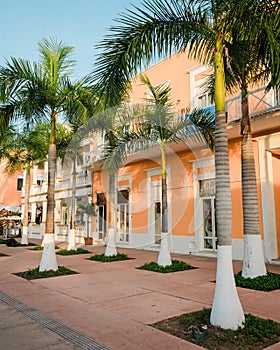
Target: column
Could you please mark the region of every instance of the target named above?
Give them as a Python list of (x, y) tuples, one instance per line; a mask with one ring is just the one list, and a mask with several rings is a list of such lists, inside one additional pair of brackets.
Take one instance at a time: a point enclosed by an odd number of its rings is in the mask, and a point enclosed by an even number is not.
[(272, 158), (272, 154), (268, 151), (266, 146), (269, 140), (263, 138), (259, 140), (258, 139), (259, 153), (260, 178), (261, 188), (262, 216), (263, 221), (264, 243), (264, 254), (266, 259), (270, 261), (275, 258), (277, 258), (277, 247), (276, 228), (275, 205), (274, 196), (273, 177)]

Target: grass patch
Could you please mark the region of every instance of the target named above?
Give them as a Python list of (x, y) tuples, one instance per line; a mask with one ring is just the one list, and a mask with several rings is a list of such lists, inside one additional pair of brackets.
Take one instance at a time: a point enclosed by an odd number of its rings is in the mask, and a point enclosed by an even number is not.
[(117, 261), (128, 260), (133, 259), (127, 256), (129, 255), (125, 254), (117, 253), (117, 255), (108, 257), (103, 254), (98, 254), (90, 257), (90, 258), (87, 259), (90, 260), (101, 262), (113, 262)]
[(36, 279), (53, 277), (69, 275), (73, 274), (77, 274), (77, 272), (71, 270), (63, 266), (59, 266), (57, 271), (51, 270), (44, 271), (40, 272), (39, 269), (39, 267), (33, 268), (35, 269), (30, 269), (27, 271), (17, 273), (13, 273), (16, 275), (25, 279), (30, 280)]
[[(209, 349), (250, 350), (260, 350), (280, 341), (280, 324), (270, 320), (260, 318), (249, 314), (245, 315), (244, 327), (235, 331), (231, 330), (224, 330), (218, 327), (212, 326), (210, 323), (210, 317), (211, 309), (205, 309), (175, 317), (152, 324), (152, 326), (163, 331), (190, 342), (198, 344), (202, 347)], [(197, 334), (196, 331), (202, 331), (207, 335), (200, 340), (194, 340)]]
[(0, 253), (0, 257), (9, 256), (3, 253)]
[(196, 268), (182, 261), (174, 260), (172, 260), (172, 265), (163, 267), (154, 262), (150, 262), (145, 264), (144, 265), (137, 268), (138, 269), (152, 271), (160, 273), (168, 273), (182, 271), (194, 269)]
[[(37, 246), (31, 249), (30, 250), (38, 251), (42, 251), (44, 247), (40, 246)], [(59, 247), (57, 246), (55, 246), (55, 249), (59, 249)]]
[(280, 274), (273, 273), (269, 272), (265, 275), (254, 278), (253, 279), (249, 278), (245, 278), (241, 276), (241, 272), (237, 272), (239, 273), (235, 274), (235, 278), (236, 286), (238, 287), (250, 289), (263, 291), (268, 292), (274, 290), (280, 289)]
[(5, 244), (5, 240), (4, 239), (0, 239), (0, 244)]
[(59, 250), (56, 254), (65, 256), (66, 255), (71, 255), (84, 254), (91, 253), (91, 252), (87, 250), (82, 248), (78, 248), (77, 250), (69, 250), (65, 249)]

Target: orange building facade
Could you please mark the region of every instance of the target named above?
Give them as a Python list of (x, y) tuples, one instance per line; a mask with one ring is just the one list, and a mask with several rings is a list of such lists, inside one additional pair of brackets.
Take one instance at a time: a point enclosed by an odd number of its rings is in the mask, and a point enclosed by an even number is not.
[(18, 172), (12, 175), (5, 174), (6, 162), (2, 161), (0, 164), (0, 210), (4, 208), (12, 212), (21, 212), (21, 192), (23, 184), (23, 173)]
[[(180, 143), (168, 146), (167, 165), (168, 214), (169, 243), (171, 252), (186, 254), (215, 255), (217, 244), (215, 228), (215, 166), (213, 153), (206, 147)], [(161, 222), (161, 173), (159, 148), (136, 154), (132, 158), (128, 158), (126, 164), (115, 174), (114, 220), (117, 232), (116, 239), (117, 246), (144, 249), (158, 250), (160, 246)], [(258, 87), (250, 92), (249, 98), (253, 137), (259, 201), (259, 213), (265, 258), (269, 261), (279, 258), (280, 250), (280, 126), (279, 91), (273, 90), (266, 92), (264, 87)], [(210, 70), (194, 61), (188, 59), (185, 52), (159, 62), (144, 72), (148, 77), (154, 86), (163, 83), (170, 85), (172, 105), (181, 113), (187, 113), (196, 107), (204, 108), (213, 106), (211, 100), (202, 85)], [(240, 125), (241, 102), (239, 94), (227, 97), (229, 151), (232, 207), (232, 229), (233, 257), (240, 260), (243, 256), (243, 227), (241, 177), (241, 148)], [(95, 240), (104, 240), (108, 227), (108, 174), (93, 162), (86, 167), (92, 170), (92, 200), (96, 206), (97, 217), (92, 219), (92, 234)], [(130, 103), (144, 102), (149, 96), (148, 88), (140, 82), (139, 75), (133, 79)]]

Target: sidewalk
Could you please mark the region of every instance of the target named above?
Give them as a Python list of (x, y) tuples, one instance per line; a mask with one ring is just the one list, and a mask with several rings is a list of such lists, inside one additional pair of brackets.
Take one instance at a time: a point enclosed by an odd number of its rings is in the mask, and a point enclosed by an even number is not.
[[(164, 319), (211, 306), (213, 301), (216, 266), (216, 258), (210, 258), (179, 255), (173, 254), (172, 258), (184, 260), (199, 269), (167, 274), (162, 274), (134, 269), (145, 263), (157, 259), (157, 252), (127, 249), (119, 249), (119, 252), (127, 254), (135, 259), (111, 263), (102, 263), (86, 260), (90, 255), (104, 253), (104, 247), (85, 247), (93, 253), (87, 255), (65, 256), (57, 256), (58, 263), (80, 273), (75, 275), (28, 281), (11, 274), (39, 266), (42, 252), (29, 250), (33, 247), (9, 247), (0, 244), (0, 252), (10, 255), (6, 257), (0, 257), (1, 270), (0, 275), (0, 288), (4, 300), (6, 295), (16, 299), (9, 299), (11, 305), (0, 303), (0, 310), (4, 317), (0, 324), (0, 344), (10, 344), (7, 339), (13, 340), (15, 347), (6, 346), (2, 349), (16, 350), (43, 349), (79, 349), (71, 339), (78, 337), (83, 344), (91, 338), (92, 343), (88, 349), (135, 350), (168, 350), (203, 349), (197, 345), (189, 343), (153, 328), (148, 325)], [(280, 322), (279, 302), (280, 298), (280, 290), (267, 293), (248, 290), (239, 288), (238, 292), (245, 312)], [(32, 320), (21, 312), (20, 308), (31, 309), (31, 314), (38, 313), (38, 319), (42, 318), (54, 324), (54, 330), (60, 325), (73, 335), (69, 342), (60, 337), (59, 331), (55, 334), (41, 322)], [(268, 271), (280, 273), (280, 265), (268, 265)], [(234, 261), (235, 273), (241, 269), (241, 261)], [(272, 350), (280, 349), (280, 343), (268, 348)], [(18, 302), (21, 306), (16, 310), (10, 307)], [(40, 343), (33, 343), (33, 338), (40, 339)]]

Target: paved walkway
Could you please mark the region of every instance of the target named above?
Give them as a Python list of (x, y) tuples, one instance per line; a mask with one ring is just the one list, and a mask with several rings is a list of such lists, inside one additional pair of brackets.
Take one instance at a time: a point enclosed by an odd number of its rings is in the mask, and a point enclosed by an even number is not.
[[(146, 262), (158, 259), (156, 252), (126, 249), (119, 249), (135, 259), (111, 263), (102, 263), (86, 260), (90, 255), (104, 253), (104, 247), (87, 247), (92, 253), (87, 255), (65, 256), (57, 256), (58, 263), (80, 273), (74, 275), (28, 281), (14, 275), (13, 273), (27, 270), (39, 265), (42, 252), (32, 250), (28, 247), (9, 247), (0, 244), (0, 252), (10, 256), (0, 258), (0, 313), (0, 348), (9, 350), (62, 349), (161, 350), (203, 349), (197, 345), (189, 343), (153, 328), (149, 325), (164, 319), (211, 306), (213, 300), (216, 259), (212, 258), (176, 255), (172, 257), (188, 262), (199, 269), (168, 274), (161, 274), (135, 269)], [(242, 289), (237, 289), (245, 312), (280, 322), (279, 302), (280, 298), (280, 290), (267, 293)], [(269, 265), (268, 270), (280, 273), (280, 265)], [(241, 262), (234, 261), (235, 272), (241, 270)], [(272, 350), (280, 349), (280, 343), (268, 348)]]

